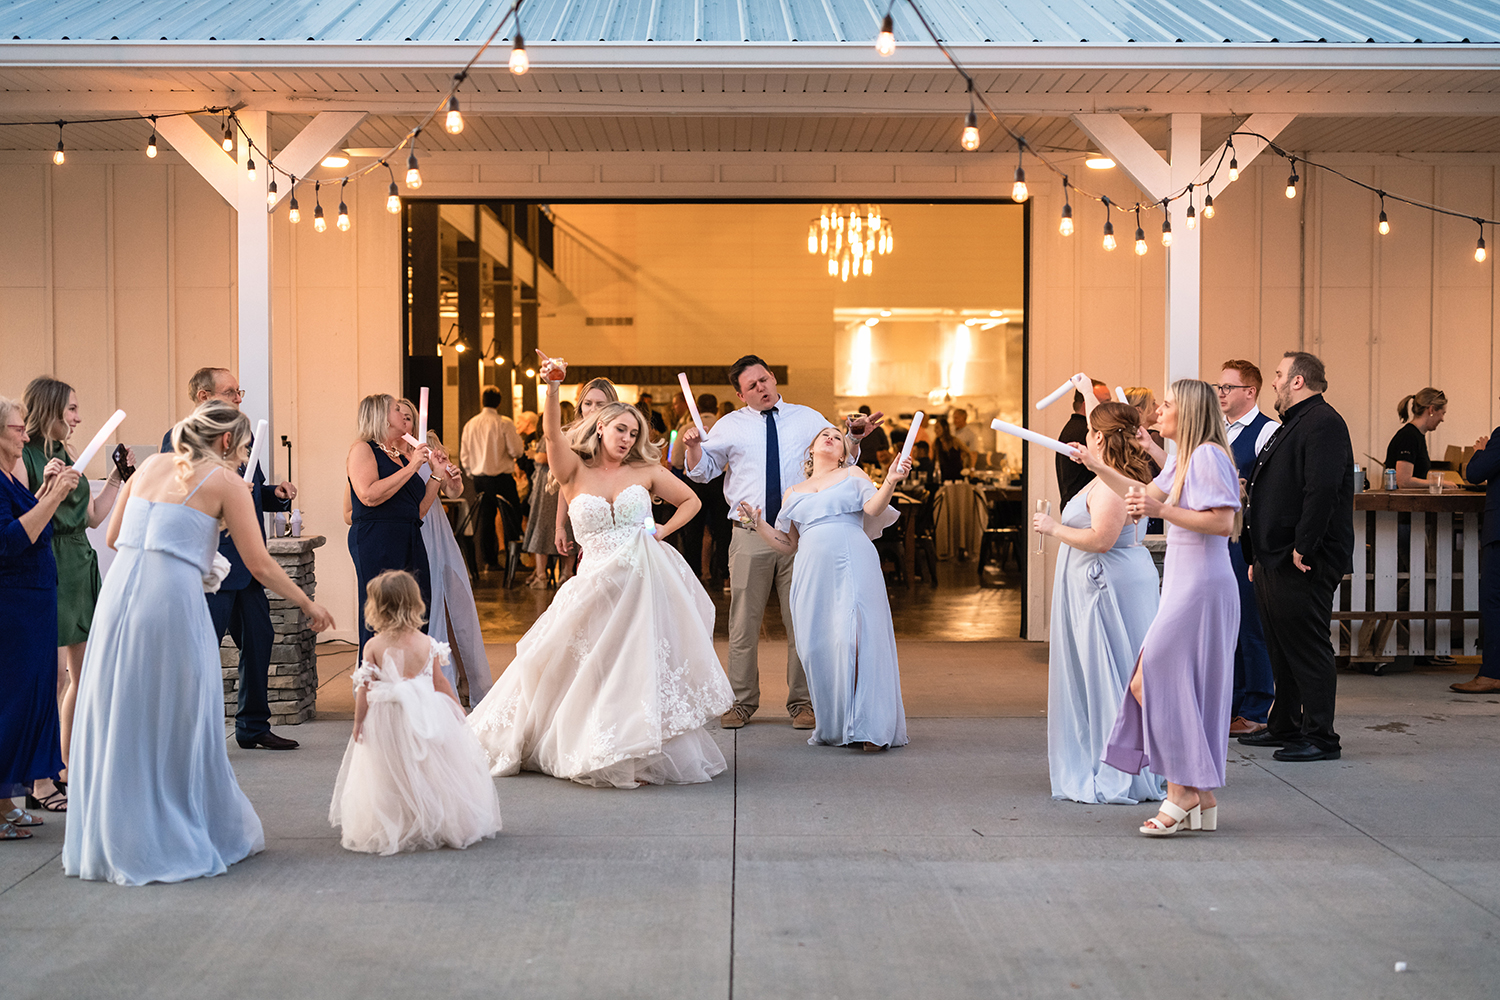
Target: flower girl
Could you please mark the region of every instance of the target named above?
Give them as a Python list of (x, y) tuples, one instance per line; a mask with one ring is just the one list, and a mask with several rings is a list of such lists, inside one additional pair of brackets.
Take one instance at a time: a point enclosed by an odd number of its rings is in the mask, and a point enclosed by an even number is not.
[(502, 829), (498, 801), (481, 744), (466, 724), (454, 689), (435, 665), (447, 662), (450, 647), (420, 632), (426, 610), (414, 576), (404, 571), (387, 571), (368, 583), (365, 619), (376, 635), (365, 645), (363, 661), (353, 674), (356, 698), (354, 728), (337, 779), (329, 815), (331, 825), (342, 826), (342, 845), (349, 850), (382, 854), (447, 846), (463, 848)]

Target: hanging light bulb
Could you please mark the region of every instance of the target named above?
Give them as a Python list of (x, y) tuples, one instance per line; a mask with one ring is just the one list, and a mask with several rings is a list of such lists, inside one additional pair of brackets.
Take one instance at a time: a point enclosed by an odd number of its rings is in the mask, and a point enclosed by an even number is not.
[(320, 204), (320, 191), (321, 181), (315, 182), (315, 196), (314, 229), (320, 233), (326, 231), (327, 225), (323, 210)]
[(1104, 249), (1108, 251), (1114, 250), (1117, 245), (1112, 222), (1106, 222), (1104, 229), (1103, 244)]
[(419, 131), (413, 134), (412, 143), (407, 162), (407, 171), (405, 181), (407, 187), (414, 190), (420, 188), (422, 184), (422, 178), (420, 172), (416, 150), (416, 137)]
[(449, 96), (445, 124), (445, 128), (448, 133), (456, 135), (462, 132), (464, 127), (464, 121), (460, 111), (458, 99), (456, 93)]
[(977, 117), (975, 111), (971, 108), (966, 117), (961, 139), (961, 146), (966, 151), (976, 151), (980, 144), (980, 136), (977, 124)]
[(295, 193), (296, 189), (296, 180), (293, 176), (291, 191), (289, 197), (289, 211), (288, 218), (290, 223), (295, 224), (300, 222), (301, 215)]
[(1478, 262), (1482, 263), (1486, 260), (1487, 254), (1486, 246), (1483, 234), (1483, 222), (1478, 219), (1474, 219), (1479, 226), (1479, 235), (1474, 255), (1474, 259)]
[(386, 205), (387, 211), (394, 215), (400, 212), (401, 204), (397, 186), (393, 179), (389, 186)]
[(514, 38), (513, 47), (509, 59), (509, 68), (512, 73), (519, 76), (525, 74), (531, 68), (523, 36), (518, 32)]
[(872, 274), (872, 261), (871, 257), (867, 256), (863, 259), (862, 270), (863, 275), (868, 276)]
[(1379, 213), (1377, 229), (1380, 235), (1388, 235), (1390, 231), (1390, 227), (1387, 215), (1384, 206), (1384, 192), (1380, 192), (1381, 204), (1381, 209)]
[(1018, 204), (1023, 203), (1029, 198), (1029, 191), (1025, 180), (1024, 159), (1025, 140), (1018, 140), (1018, 165), (1015, 171), (1012, 192), (1012, 200)]
[(1065, 202), (1062, 211), (1059, 226), (1060, 235), (1066, 237), (1071, 236), (1074, 232), (1074, 226), (1073, 215), (1068, 193), (1070, 182), (1065, 174), (1062, 182)]
[(226, 152), (232, 152), (234, 148), (234, 137), (231, 117), (226, 115), (225, 120), (223, 137), (221, 143), (222, 148)]
[(1148, 251), (1148, 246), (1145, 239), (1145, 234), (1140, 222), (1140, 209), (1138, 204), (1135, 210), (1137, 225), (1135, 232), (1134, 250), (1137, 256), (1144, 256)]
[(1291, 172), (1288, 178), (1285, 194), (1288, 199), (1294, 199), (1297, 194), (1296, 186), (1299, 180), (1295, 165), (1296, 161), (1295, 156), (1291, 158)]
[(1228, 151), (1230, 154), (1230, 161), (1228, 175), (1229, 180), (1231, 183), (1238, 180), (1239, 176), (1239, 170), (1232, 140), (1232, 137), (1228, 142)]
[(838, 261), (831, 256), (828, 260), (828, 269), (830, 276), (836, 276), (838, 273)]
[(1202, 215), (1205, 220), (1212, 219), (1215, 215), (1215, 211), (1213, 199), (1211, 192), (1206, 188), (1206, 193)]
[(256, 165), (252, 155), (252, 157), (247, 157), (247, 173), (248, 179), (252, 184), (256, 179)]
[(816, 223), (810, 225), (807, 241), (808, 252), (815, 255), (818, 251), (818, 228)]
[(1186, 212), (1186, 222), (1187, 228), (1191, 230), (1196, 228), (1197, 222), (1197, 216), (1195, 206), (1193, 200), (1193, 184), (1189, 184), (1187, 190), (1187, 195), (1189, 203)]
[(1161, 243), (1164, 248), (1169, 248), (1173, 242), (1173, 235), (1170, 217), (1170, 208), (1169, 201), (1163, 199), (1162, 208), (1164, 215), (1164, 219), (1161, 232)]
[(146, 153), (147, 157), (153, 159), (157, 157), (158, 153), (158, 144), (156, 128), (156, 116), (151, 116), (152, 132), (147, 144)]
[(273, 173), (270, 177), (267, 190), (267, 204), (268, 210), (274, 209), (277, 201), (277, 185)]
[(346, 204), (344, 198), (344, 190), (347, 186), (348, 181), (346, 177), (341, 184), (340, 193), (340, 200), (336, 222), (337, 228), (344, 233), (350, 230), (350, 221)]
[(887, 12), (882, 22), (876, 45), (876, 50), (879, 55), (886, 57), (893, 55), (896, 49), (896, 40), (894, 34), (893, 16)]

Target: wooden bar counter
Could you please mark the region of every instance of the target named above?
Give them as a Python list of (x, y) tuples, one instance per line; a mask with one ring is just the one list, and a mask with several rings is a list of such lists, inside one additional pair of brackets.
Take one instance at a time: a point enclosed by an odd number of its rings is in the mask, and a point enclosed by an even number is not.
[(1338, 655), (1352, 661), (1386, 661), (1397, 657), (1473, 655), (1477, 652), (1480, 524), (1485, 494), (1451, 488), (1438, 495), (1424, 490), (1370, 491), (1355, 494), (1353, 506), (1355, 541), (1352, 570), (1336, 594), (1330, 633)]

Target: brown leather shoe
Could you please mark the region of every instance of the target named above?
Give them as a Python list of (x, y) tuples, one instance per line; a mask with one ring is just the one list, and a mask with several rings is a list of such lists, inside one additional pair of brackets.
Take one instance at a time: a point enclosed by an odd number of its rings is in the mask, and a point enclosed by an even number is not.
[(792, 728), (800, 730), (810, 730), (814, 729), (816, 724), (814, 712), (811, 708), (802, 708), (792, 717)]
[(722, 728), (727, 730), (741, 728), (747, 723), (753, 712), (744, 706), (736, 704), (727, 712), (722, 715), (720, 722)]
[(1253, 722), (1241, 716), (1237, 716), (1232, 719), (1229, 729), (1230, 738), (1253, 735), (1267, 729), (1266, 724)]
[(1491, 678), (1482, 676), (1478, 676), (1467, 682), (1455, 683), (1450, 685), (1450, 689), (1456, 692), (1469, 694), (1490, 693), (1500, 693), (1500, 679)]

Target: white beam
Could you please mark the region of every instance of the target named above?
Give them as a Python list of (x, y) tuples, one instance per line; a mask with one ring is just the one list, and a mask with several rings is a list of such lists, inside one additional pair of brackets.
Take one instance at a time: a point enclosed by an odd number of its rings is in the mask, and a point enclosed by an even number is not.
[[(1200, 377), (1201, 271), (1201, 246), (1198, 229), (1188, 229), (1186, 223), (1186, 199), (1177, 199), (1169, 207), (1173, 223), (1173, 244), (1167, 251), (1167, 309), (1165, 339), (1165, 384), (1169, 385), (1178, 379), (1196, 379)], [(1153, 195), (1158, 200), (1187, 187), (1197, 175), (1201, 167), (1201, 115), (1181, 114), (1171, 117), (1171, 150), (1170, 181), (1168, 189)]]
[[(347, 135), (367, 116), (365, 111), (326, 111), (317, 115), (274, 159), (275, 167), (285, 174), (299, 178), (306, 177), (328, 154), (339, 146)], [(277, 204), (291, 192), (291, 184), (278, 184)], [(262, 204), (266, 197), (262, 189)]]
[[(267, 481), (277, 481), (271, 474), (275, 452), (275, 414), (273, 403), (271, 323), (271, 214), (266, 210), (264, 163), (257, 163), (257, 180), (250, 181), (246, 168), (250, 153), (248, 145), (242, 141), (236, 143), (237, 272), (238, 358), (237, 376), (245, 395), (240, 408), (254, 421), (262, 419), (268, 421), (268, 439), (265, 444)], [(259, 149), (267, 149), (268, 113), (261, 111), (240, 111), (238, 115), (242, 127)]]
[(157, 127), (158, 134), (233, 206), (238, 204), (239, 180), (234, 159), (222, 149), (218, 140), (210, 136), (192, 117), (184, 115), (158, 119)]
[(1097, 145), (1099, 149), (1114, 159), (1140, 190), (1156, 202), (1166, 197), (1172, 186), (1171, 170), (1168, 164), (1135, 130), (1123, 117), (1117, 114), (1076, 114), (1071, 118)]
[[(1297, 116), (1293, 114), (1264, 113), (1252, 116), (1236, 127), (1235, 131), (1256, 133), (1265, 139), (1242, 136), (1235, 143), (1235, 159), (1243, 170), (1268, 147), (1266, 140), (1273, 141)], [(1227, 139), (1205, 159), (1193, 179), (1195, 183), (1201, 183), (1213, 174), (1215, 167), (1228, 143)], [(1226, 171), (1229, 160), (1224, 161)], [(1221, 185), (1225, 183), (1221, 178)]]

